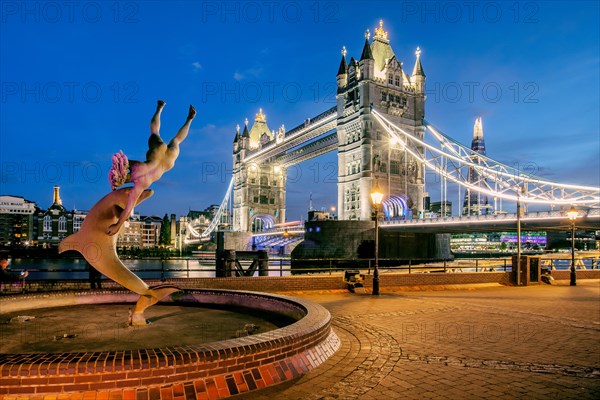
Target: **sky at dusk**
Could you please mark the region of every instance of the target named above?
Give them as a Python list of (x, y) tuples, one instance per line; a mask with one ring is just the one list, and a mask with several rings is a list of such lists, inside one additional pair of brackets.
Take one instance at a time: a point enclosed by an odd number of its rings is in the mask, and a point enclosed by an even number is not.
[[(335, 77), (344, 45), (349, 57), (360, 58), (366, 28), (373, 32), (382, 18), (393, 49), (409, 74), (413, 68), (417, 45), (422, 49), (421, 60), (426, 76), (426, 120), (462, 143), (470, 145), (474, 120), (482, 115), (487, 155), (510, 166), (526, 166), (530, 171), (551, 181), (600, 186), (600, 10), (598, 1), (434, 2), (410, 1), (268, 1), (262, 2), (182, 1), (2, 1), (1, 6), (0, 51), (0, 194), (22, 196), (46, 209), (52, 203), (52, 186), (60, 185), (63, 204), (69, 209), (88, 209), (111, 189), (107, 179), (112, 154), (122, 149), (131, 159), (144, 160), (150, 121), (158, 98), (166, 101), (160, 134), (169, 141), (184, 121), (190, 103), (199, 111), (174, 167), (152, 186), (156, 194), (136, 210), (145, 215), (183, 214), (220, 203), (230, 178), (235, 125), (251, 120), (261, 107), (272, 130), (284, 124), (288, 130), (335, 105)], [(288, 220), (304, 219), (311, 191), (315, 209), (337, 204), (337, 154), (331, 153), (302, 163), (289, 173), (287, 189)], [(436, 201), (439, 183), (427, 189)]]

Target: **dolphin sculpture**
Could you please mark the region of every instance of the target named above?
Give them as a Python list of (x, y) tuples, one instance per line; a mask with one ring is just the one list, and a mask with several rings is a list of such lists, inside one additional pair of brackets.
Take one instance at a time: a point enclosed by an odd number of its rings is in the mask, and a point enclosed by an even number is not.
[[(94, 205), (85, 218), (79, 231), (63, 239), (59, 246), (59, 253), (71, 250), (79, 252), (90, 264), (104, 275), (128, 289), (140, 295), (131, 317), (131, 325), (143, 325), (148, 324), (143, 314), (144, 310), (169, 295), (181, 290), (175, 286), (165, 285), (150, 287), (142, 280), (125, 266), (119, 258), (116, 251), (117, 235), (110, 236), (106, 233), (108, 228), (119, 220), (120, 215), (126, 207), (132, 187), (127, 187), (115, 190), (106, 195)], [(146, 188), (137, 200), (136, 205), (154, 194), (152, 190)]]

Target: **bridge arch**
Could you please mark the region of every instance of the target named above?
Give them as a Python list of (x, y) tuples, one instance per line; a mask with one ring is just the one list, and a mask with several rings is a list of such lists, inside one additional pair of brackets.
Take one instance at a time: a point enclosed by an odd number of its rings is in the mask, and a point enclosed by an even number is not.
[(408, 205), (405, 196), (396, 195), (392, 195), (385, 199), (382, 203), (383, 207), (384, 217), (386, 220), (390, 220), (405, 219), (407, 215)]
[(251, 224), (251, 228), (252, 232), (259, 232), (273, 228), (275, 224), (275, 219), (273, 216), (266, 214), (257, 214), (252, 217)]

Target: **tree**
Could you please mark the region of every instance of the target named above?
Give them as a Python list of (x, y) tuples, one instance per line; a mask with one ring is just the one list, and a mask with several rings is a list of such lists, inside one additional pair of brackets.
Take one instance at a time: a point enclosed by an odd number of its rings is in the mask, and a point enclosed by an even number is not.
[(161, 225), (161, 229), (159, 241), (159, 244), (163, 245), (168, 246), (170, 245), (171, 237), (170, 238), (171, 234), (170, 222), (169, 218), (167, 214), (165, 214)]

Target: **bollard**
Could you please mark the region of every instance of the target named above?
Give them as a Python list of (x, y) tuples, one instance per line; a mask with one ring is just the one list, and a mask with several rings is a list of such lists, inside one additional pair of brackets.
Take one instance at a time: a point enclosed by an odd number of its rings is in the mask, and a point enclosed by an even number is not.
[(223, 253), (225, 274), (224, 276), (228, 277), (232, 277), (236, 276), (236, 268), (235, 264), (236, 260), (236, 254), (235, 250), (224, 250)]
[(259, 276), (268, 276), (269, 274), (269, 261), (268, 252), (265, 250), (258, 250), (257, 253), (258, 264), (259, 272)]
[(222, 250), (217, 250), (215, 253), (215, 277), (225, 277), (225, 268), (224, 255), (224, 251)]

